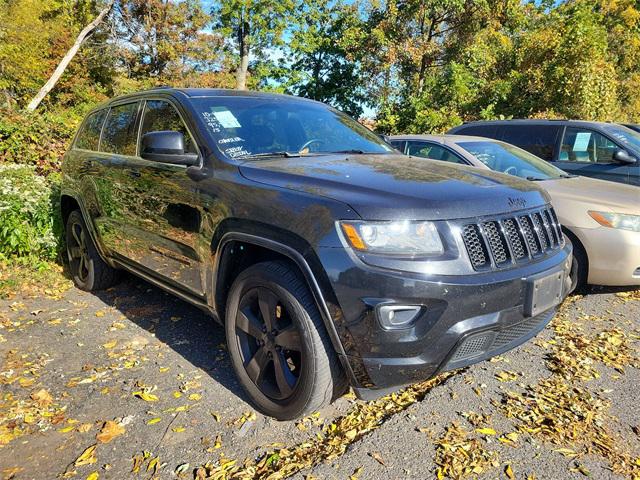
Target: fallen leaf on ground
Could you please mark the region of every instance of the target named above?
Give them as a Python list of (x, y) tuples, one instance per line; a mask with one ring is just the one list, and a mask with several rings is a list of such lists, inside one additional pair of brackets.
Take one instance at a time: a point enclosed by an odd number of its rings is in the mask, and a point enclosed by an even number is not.
[(514, 480), (515, 478), (515, 477), (514, 473), (510, 464), (507, 464), (505, 468), (505, 473), (507, 477), (511, 480)]
[(52, 403), (53, 399), (47, 390), (43, 389), (38, 391), (31, 394), (30, 398), (36, 402), (39, 406), (44, 408), (48, 406)]
[(97, 459), (95, 453), (96, 448), (98, 444), (94, 444), (94, 445), (87, 447), (79, 457), (75, 460), (74, 465), (79, 466), (91, 464), (96, 463)]
[(145, 401), (150, 402), (154, 402), (159, 400), (157, 396), (151, 393), (149, 393), (145, 391), (135, 391), (137, 392), (133, 392), (133, 396), (137, 397)]
[(96, 440), (101, 443), (108, 443), (116, 437), (125, 433), (125, 429), (114, 421), (110, 420), (103, 424), (101, 431), (96, 435)]

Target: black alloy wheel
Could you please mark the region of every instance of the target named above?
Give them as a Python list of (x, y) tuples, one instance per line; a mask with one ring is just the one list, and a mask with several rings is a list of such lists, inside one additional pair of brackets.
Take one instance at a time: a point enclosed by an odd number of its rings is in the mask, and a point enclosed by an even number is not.
[(225, 328), (230, 359), (239, 382), (256, 409), (265, 414), (281, 420), (291, 420), (318, 410), (344, 391), (347, 381), (322, 320), (314, 298), (296, 267), (286, 261), (269, 261), (251, 265), (239, 274), (233, 283), (228, 294), (225, 313)]
[(79, 210), (74, 210), (69, 215), (66, 222), (66, 246), (70, 272), (77, 287), (83, 290), (91, 291), (109, 288), (119, 280), (119, 271), (106, 263), (99, 254), (90, 235), (83, 217)]
[(75, 218), (69, 221), (69, 230), (71, 234), (67, 239), (67, 248), (70, 268), (73, 273), (83, 283), (85, 284), (90, 274), (90, 262), (87, 241), (87, 235), (84, 226), (79, 219)]
[(298, 383), (303, 361), (303, 355), (300, 334), (289, 313), (284, 307), (275, 293), (267, 287), (257, 287), (248, 291), (243, 295), (236, 317), (236, 335), (245, 370), (250, 379), (265, 395), (275, 400), (285, 400), (292, 395)]

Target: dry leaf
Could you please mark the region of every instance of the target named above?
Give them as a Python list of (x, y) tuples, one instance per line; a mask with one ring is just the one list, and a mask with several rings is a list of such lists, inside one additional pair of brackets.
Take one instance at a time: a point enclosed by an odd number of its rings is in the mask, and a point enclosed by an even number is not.
[(79, 457), (74, 461), (74, 466), (81, 466), (96, 463), (97, 459), (95, 455), (95, 451), (98, 444), (94, 444), (94, 445), (87, 447)]
[(125, 433), (125, 428), (120, 425), (114, 421), (111, 420), (104, 423), (102, 428), (100, 432), (96, 436), (96, 440), (101, 443), (108, 443), (116, 437)]
[(139, 391), (133, 392), (133, 396), (137, 397), (145, 401), (149, 402), (153, 402), (158, 401), (158, 397), (157, 396), (146, 391), (142, 390), (143, 391)]
[(51, 404), (53, 400), (52, 396), (51, 396), (47, 390), (42, 389), (38, 391), (31, 394), (30, 398), (36, 402), (40, 407), (45, 408)]
[(488, 428), (481, 428), (474, 430), (478, 433), (485, 435), (496, 435), (497, 432), (494, 429), (490, 428), (486, 427)]
[(94, 471), (86, 477), (86, 480), (98, 480), (99, 478), (99, 473), (98, 471)]
[(515, 480), (515, 476), (511, 466), (510, 464), (507, 464), (505, 468), (505, 473), (507, 477), (511, 480)]
[(150, 418), (146, 423), (148, 425), (152, 425), (157, 423), (161, 421), (161, 417)]

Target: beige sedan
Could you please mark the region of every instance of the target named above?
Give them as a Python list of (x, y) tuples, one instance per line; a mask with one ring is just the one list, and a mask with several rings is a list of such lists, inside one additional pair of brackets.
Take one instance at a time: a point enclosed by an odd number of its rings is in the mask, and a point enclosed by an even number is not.
[(640, 187), (570, 175), (539, 158), (517, 147), (496, 140), (479, 137), (448, 135), (407, 135), (388, 137), (390, 143), (405, 154), (425, 158), (486, 168), (538, 182), (548, 191), (560, 222), (566, 235), (574, 244), (574, 273), (578, 286), (589, 284), (616, 286), (640, 285)]

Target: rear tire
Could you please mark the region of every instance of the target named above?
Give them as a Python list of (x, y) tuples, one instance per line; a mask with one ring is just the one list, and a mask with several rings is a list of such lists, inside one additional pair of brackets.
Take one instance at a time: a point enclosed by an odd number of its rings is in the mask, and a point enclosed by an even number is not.
[(118, 282), (120, 272), (106, 264), (98, 252), (89, 233), (81, 213), (78, 209), (70, 213), (66, 223), (66, 240), (69, 268), (75, 284), (78, 288), (87, 291), (93, 291), (106, 289)]
[(291, 420), (312, 412), (331, 402), (335, 390), (341, 389), (344, 384), (344, 375), (325, 328), (314, 300), (305, 283), (294, 269), (287, 262), (275, 261), (256, 264), (241, 272), (231, 287), (227, 300), (225, 330), (232, 364), (238, 379), (257, 410), (280, 420)]

